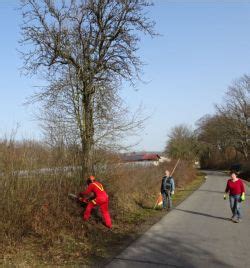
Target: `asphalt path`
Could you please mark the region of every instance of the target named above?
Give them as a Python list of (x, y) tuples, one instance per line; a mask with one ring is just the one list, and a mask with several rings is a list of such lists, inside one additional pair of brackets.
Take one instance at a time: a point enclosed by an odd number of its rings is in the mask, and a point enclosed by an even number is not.
[(152, 267), (202, 267), (243, 267), (250, 268), (250, 187), (246, 185), (247, 189), (246, 201), (242, 203), (243, 217), (243, 221), (239, 223), (234, 223), (230, 220), (231, 214), (229, 206), (229, 201), (223, 199), (223, 194), (228, 177), (222, 173), (209, 171), (207, 174), (206, 182), (183, 202), (175, 208), (154, 225), (143, 235), (129, 246), (118, 256), (113, 259), (106, 267), (110, 268), (117, 267), (141, 267), (145, 268)]

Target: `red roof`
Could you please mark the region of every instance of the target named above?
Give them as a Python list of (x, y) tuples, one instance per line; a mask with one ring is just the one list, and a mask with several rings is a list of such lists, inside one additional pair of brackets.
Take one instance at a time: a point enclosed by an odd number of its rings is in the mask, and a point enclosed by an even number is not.
[(157, 154), (144, 154), (143, 156), (143, 160), (151, 160), (156, 161), (160, 159), (160, 156)]
[(121, 156), (121, 159), (126, 162), (144, 161), (156, 161), (160, 159), (160, 156), (157, 154), (149, 153), (151, 154), (144, 153), (146, 154), (138, 154), (134, 153), (132, 154), (125, 154)]

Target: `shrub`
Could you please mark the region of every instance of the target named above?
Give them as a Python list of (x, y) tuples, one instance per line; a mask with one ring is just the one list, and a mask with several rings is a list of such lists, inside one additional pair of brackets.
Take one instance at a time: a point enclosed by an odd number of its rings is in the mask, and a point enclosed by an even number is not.
[[(6, 255), (10, 250), (13, 254), (11, 258), (23, 247), (31, 247), (32, 259), (36, 258), (43, 264), (47, 261), (54, 264), (63, 264), (66, 259), (67, 264), (76, 262), (78, 260), (82, 263), (87, 264), (86, 257), (93, 254), (93, 250), (102, 250), (109, 238), (102, 227), (100, 216), (94, 212), (90, 221), (93, 226), (83, 222), (81, 216), (83, 209), (68, 198), (68, 192), (77, 193), (85, 187), (84, 182), (77, 171), (65, 172), (62, 168), (51, 174), (39, 172), (35, 173), (31, 169), (24, 175), (14, 171), (8, 166), (0, 176), (0, 186), (2, 194), (0, 198), (0, 211), (1, 215), (0, 226), (1, 231), (0, 236), (2, 242), (0, 253)], [(135, 226), (143, 221), (148, 214), (148, 209), (152, 208), (160, 190), (161, 179), (166, 169), (172, 170), (176, 161), (156, 166), (147, 166), (124, 164), (118, 163), (115, 158), (104, 159), (105, 165), (96, 170), (96, 176), (103, 184), (110, 197), (110, 210), (116, 236), (122, 238), (127, 233), (132, 231)], [(188, 162), (180, 162), (175, 172), (174, 176), (177, 187), (181, 187), (195, 177), (195, 171)], [(20, 170), (22, 165), (18, 166), (16, 163), (15, 169)], [(26, 161), (23, 154), (22, 164)], [(10, 162), (15, 160), (9, 157)]]

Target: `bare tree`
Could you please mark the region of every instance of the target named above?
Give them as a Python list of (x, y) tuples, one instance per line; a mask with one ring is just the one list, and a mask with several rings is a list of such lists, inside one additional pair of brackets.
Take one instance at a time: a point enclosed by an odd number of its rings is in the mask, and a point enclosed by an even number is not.
[(233, 83), (228, 89), (225, 95), (224, 102), (220, 105), (216, 105), (216, 114), (202, 117), (197, 123), (198, 128), (196, 129), (198, 137), (203, 149), (201, 156), (201, 160), (205, 166), (221, 167), (225, 167), (231, 164), (235, 161), (249, 160), (250, 146), (250, 126), (249, 122), (250, 116), (250, 78), (248, 75), (244, 75)]
[(212, 147), (224, 154), (227, 148), (231, 146), (233, 146), (233, 138), (228, 131), (224, 128), (225, 120), (224, 116), (223, 116), (217, 114), (213, 115), (206, 115), (199, 119), (196, 124), (199, 127), (195, 130), (198, 136), (199, 141), (204, 145), (210, 147)]
[(236, 149), (244, 156), (245, 160), (249, 159), (250, 147), (250, 76), (244, 75), (239, 79), (234, 82), (228, 89), (225, 96), (224, 104), (216, 106), (218, 114), (219, 114), (221, 119), (220, 121), (221, 125), (230, 136)]
[(216, 113), (215, 115), (206, 115), (199, 119), (196, 124), (197, 125), (196, 132), (201, 148), (200, 159), (201, 166), (205, 168), (211, 167), (215, 168), (220, 168), (228, 166), (232, 161), (235, 161), (238, 156), (237, 151), (234, 145), (234, 140), (231, 134), (227, 130), (224, 126), (226, 122), (225, 117)]
[(33, 74), (42, 73), (48, 82), (48, 86), (42, 88), (41, 92), (37, 93), (33, 100), (45, 101), (45, 109), (55, 107), (62, 112), (63, 121), (67, 122), (77, 131), (81, 145), (83, 174), (89, 173), (92, 169), (92, 156), (96, 131), (95, 126), (99, 126), (100, 133), (105, 132), (102, 122), (109, 122), (116, 117), (113, 112), (117, 107), (117, 89), (124, 78), (132, 83), (138, 77), (142, 62), (136, 54), (139, 41), (139, 31), (154, 36), (153, 28), (154, 24), (147, 16), (144, 10), (151, 5), (147, 0), (63, 0), (59, 1), (47, 0), (22, 0), (22, 6), (23, 22), (22, 29), (23, 38), (20, 43), (29, 45), (28, 50), (23, 51), (24, 67), (26, 73)]
[(169, 139), (166, 146), (165, 151), (169, 156), (177, 159), (178, 158), (184, 159), (190, 161), (196, 160), (199, 154), (200, 148), (200, 147), (195, 134), (188, 126), (184, 125), (181, 125), (174, 127), (169, 135)]

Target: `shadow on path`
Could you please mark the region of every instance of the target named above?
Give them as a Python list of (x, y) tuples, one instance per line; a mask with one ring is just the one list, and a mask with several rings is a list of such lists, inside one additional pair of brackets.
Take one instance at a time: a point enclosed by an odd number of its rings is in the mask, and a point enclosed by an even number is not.
[(112, 259), (112, 261), (106, 266), (104, 265), (100, 267), (114, 268), (118, 267), (125, 268), (141, 268), (164, 267), (198, 268), (202, 267), (206, 268), (211, 267), (229, 268), (235, 267), (223, 260), (221, 260), (210, 251), (202, 248), (202, 238), (197, 234), (195, 243), (190, 243), (190, 241), (179, 237), (179, 233), (173, 232), (172, 231), (171, 236), (165, 232), (160, 235), (156, 233), (146, 233), (143, 241), (139, 240), (133, 244), (120, 255)]
[(200, 190), (196, 190), (199, 191), (208, 192), (215, 193), (224, 194), (224, 191), (216, 191), (204, 189), (198, 189)]
[[(200, 191), (207, 192), (216, 193), (223, 194), (226, 192), (222, 191), (216, 191), (204, 189), (200, 189), (196, 191)], [(246, 196), (250, 196), (249, 194), (245, 194)], [(185, 191), (184, 189), (183, 191)]]
[(183, 212), (192, 214), (197, 215), (208, 217), (218, 219), (229, 221), (231, 221), (231, 219), (229, 218), (221, 217), (208, 214), (204, 213), (198, 212), (187, 210), (180, 209), (176, 208), (174, 208), (174, 210), (181, 211)]

